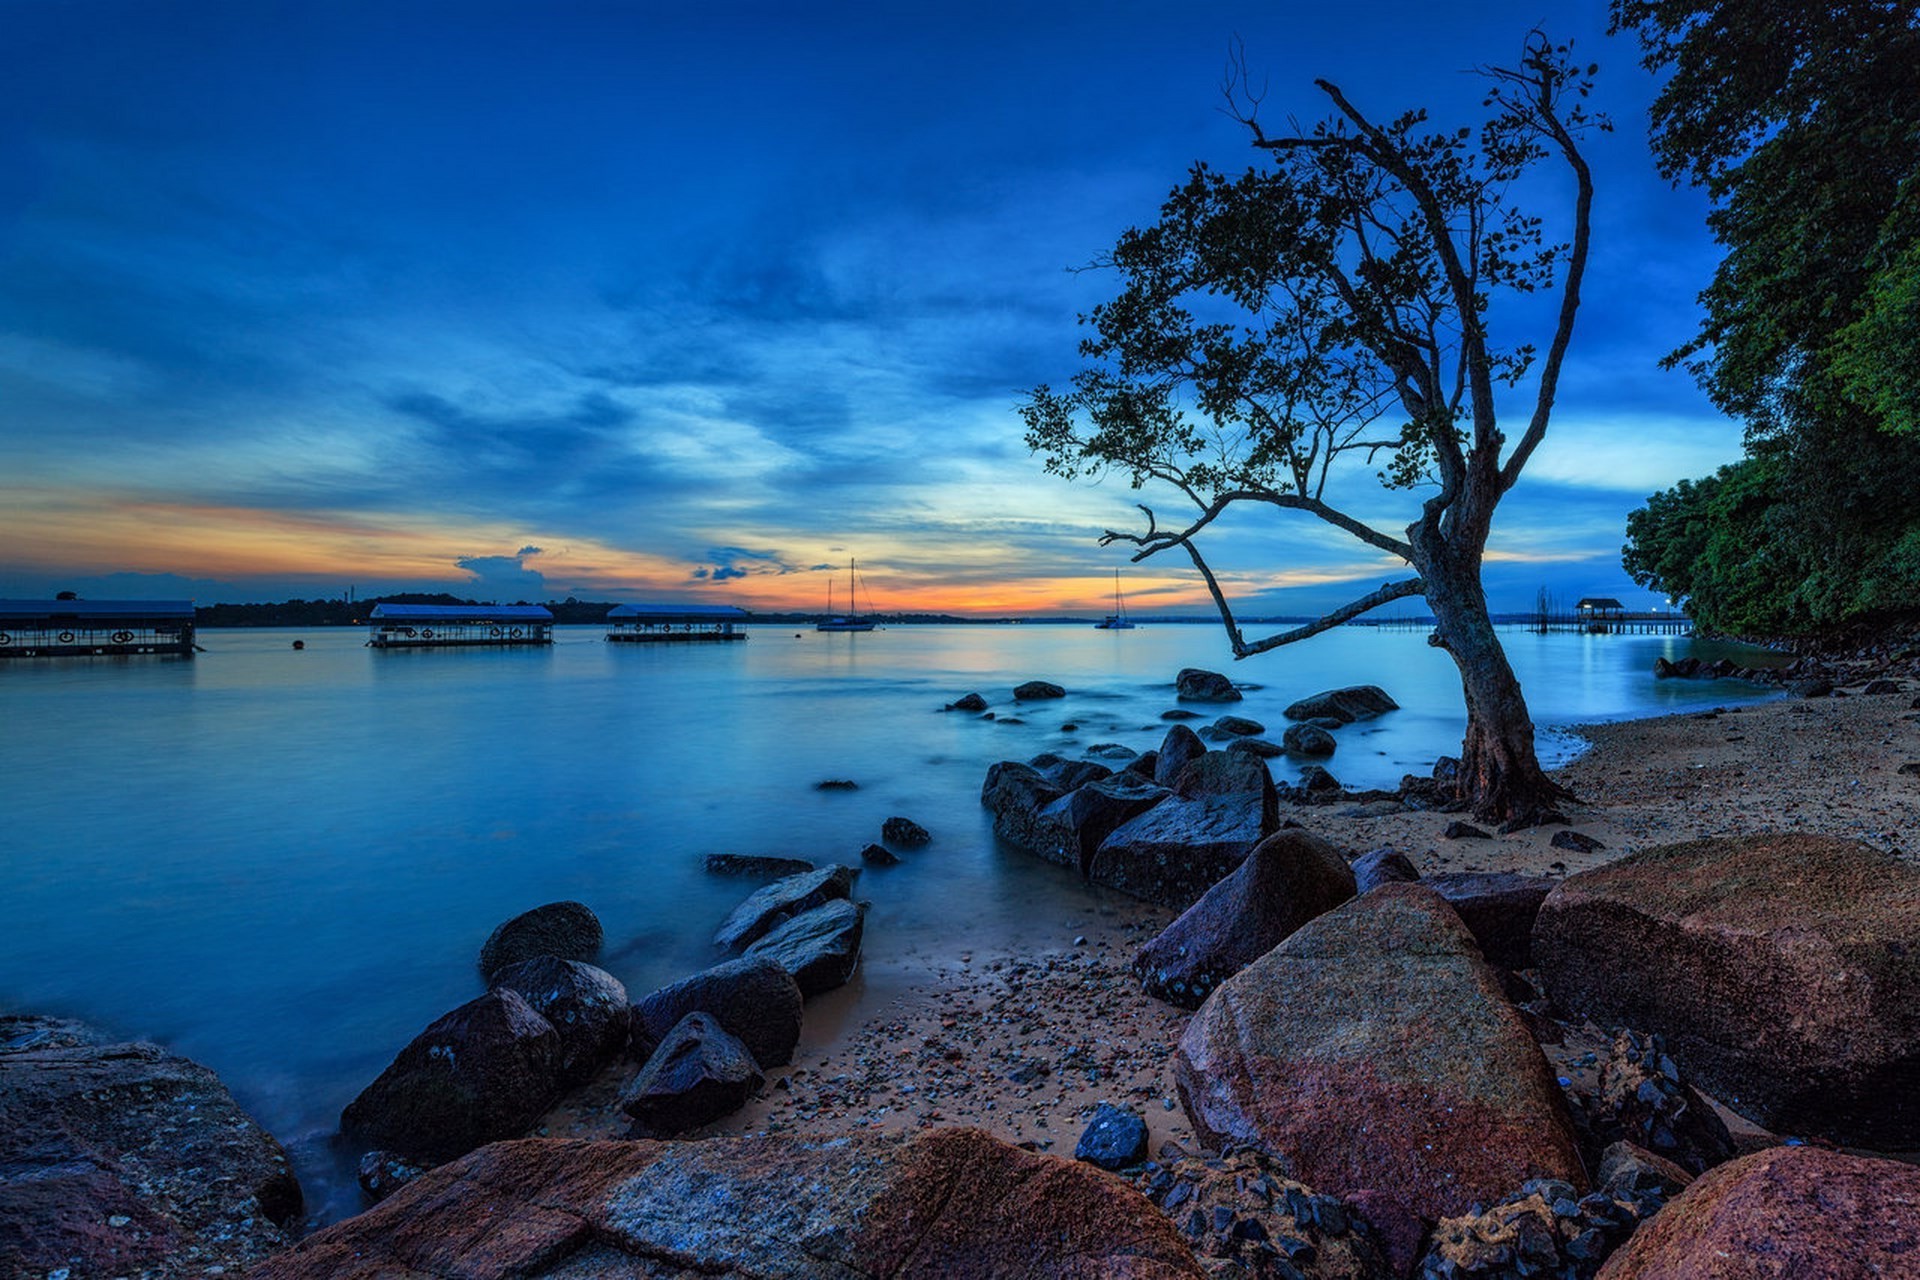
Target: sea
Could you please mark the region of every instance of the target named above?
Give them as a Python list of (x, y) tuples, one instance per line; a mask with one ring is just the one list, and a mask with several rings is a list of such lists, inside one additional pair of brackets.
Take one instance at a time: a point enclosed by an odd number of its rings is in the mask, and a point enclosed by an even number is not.
[[(1454, 666), (1415, 629), (1352, 626), (1236, 664), (1217, 625), (1144, 624), (1131, 631), (1020, 624), (883, 627), (867, 634), (755, 625), (744, 644), (608, 644), (598, 627), (560, 627), (551, 648), (374, 651), (357, 628), (202, 630), (196, 659), (106, 658), (0, 662), (0, 776), (6, 779), (0, 865), (0, 1011), (80, 1017), (122, 1037), (151, 1039), (216, 1070), (248, 1110), (289, 1146), (318, 1221), (358, 1210), (347, 1154), (331, 1141), (341, 1109), (435, 1016), (483, 992), (477, 950), (496, 924), (539, 903), (575, 898), (598, 913), (608, 937), (601, 963), (637, 996), (715, 961), (710, 932), (753, 883), (705, 874), (706, 853), (754, 853), (853, 863), (891, 815), (917, 820), (934, 838), (896, 867), (866, 869), (855, 892), (871, 903), (861, 972), (835, 1014), (856, 1017), (957, 952), (1015, 947), (1102, 900), (1066, 871), (995, 844), (978, 792), (992, 762), (1115, 744), (1144, 752), (1164, 737), (1181, 667), (1218, 669), (1247, 688), (1230, 710), (1282, 732), (1284, 706), (1307, 693), (1360, 682), (1382, 685), (1402, 709), (1340, 731), (1330, 770), (1350, 787), (1390, 786), (1458, 749), (1465, 716)], [(1734, 652), (1692, 638), (1528, 633), (1503, 633), (1551, 764), (1580, 749), (1567, 725), (1724, 705), (1769, 695), (1744, 683), (1654, 679), (1653, 660)], [(1063, 685), (1064, 699), (1015, 704), (1012, 688), (1033, 678)], [(993, 719), (943, 708), (969, 691), (987, 699)], [(1299, 766), (1277, 759), (1276, 778), (1294, 780)]]

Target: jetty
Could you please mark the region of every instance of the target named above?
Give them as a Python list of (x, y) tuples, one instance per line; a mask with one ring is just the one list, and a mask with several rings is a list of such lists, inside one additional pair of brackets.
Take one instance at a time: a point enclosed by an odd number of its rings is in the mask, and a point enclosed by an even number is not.
[(1618, 599), (1606, 597), (1588, 597), (1580, 599), (1570, 612), (1548, 608), (1537, 610), (1529, 624), (1529, 629), (1541, 634), (1557, 632), (1574, 632), (1590, 634), (1635, 634), (1690, 635), (1693, 631), (1693, 620), (1685, 614), (1676, 612), (1628, 611)]
[(369, 614), (370, 636), (366, 646), (378, 649), (413, 649), (486, 646), (491, 647), (540, 646), (552, 644), (553, 614), (543, 606), (449, 605), (425, 605), (380, 603)]
[(744, 641), (749, 637), (741, 628), (749, 616), (744, 610), (730, 606), (708, 606), (677, 604), (628, 604), (614, 607), (605, 617), (610, 627), (604, 639), (610, 642), (647, 643)]
[(195, 652), (195, 607), (191, 601), (111, 600), (0, 600), (0, 658), (48, 658), (52, 657), (158, 655), (191, 657)]

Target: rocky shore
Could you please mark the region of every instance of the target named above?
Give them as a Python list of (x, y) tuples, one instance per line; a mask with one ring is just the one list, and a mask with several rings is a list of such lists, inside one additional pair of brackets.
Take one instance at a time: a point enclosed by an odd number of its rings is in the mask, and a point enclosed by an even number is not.
[[(1187, 672), (1157, 752), (1004, 762), (984, 779), (982, 798), (1006, 843), (1073, 868), (1097, 888), (1071, 918), (1041, 921), (1019, 953), (967, 952), (930, 962), (904, 997), (870, 1009), (845, 999), (864, 920), (855, 867), (712, 866), (750, 879), (715, 940), (732, 959), (636, 1000), (594, 965), (599, 923), (578, 903), (552, 903), (503, 924), (481, 950), (489, 991), (426, 1029), (341, 1117), (375, 1208), (286, 1247), (297, 1213), (265, 1145), (191, 1222), (168, 1220), (187, 1200), (129, 1182), (137, 1211), (110, 1214), (82, 1183), (48, 1232), (0, 1234), (0, 1263), (33, 1275), (205, 1275), (209, 1212), (234, 1249), (215, 1263), (259, 1276), (710, 1276), (1720, 1277), (1920, 1274), (1920, 850), (1920, 682), (1890, 657), (1873, 670), (1838, 666), (1776, 701), (1582, 729), (1592, 748), (1556, 776), (1573, 794), (1560, 825), (1485, 832), (1449, 804), (1446, 764), (1389, 792), (1348, 793), (1326, 779), (1275, 787), (1263, 757), (1323, 758), (1347, 722), (1392, 711), (1382, 689), (1334, 690), (1294, 705), (1284, 735), (1230, 714), (1231, 683)], [(72, 1159), (11, 1138), (0, 1156), (0, 1223), (46, 1201), (18, 1171)], [(22, 1066), (51, 1040), (0, 1049), (0, 1107), (39, 1107)], [(114, 1218), (192, 1250), (189, 1266), (151, 1249), (118, 1270)], [(935, 837), (901, 818), (871, 847), (896, 861)]]

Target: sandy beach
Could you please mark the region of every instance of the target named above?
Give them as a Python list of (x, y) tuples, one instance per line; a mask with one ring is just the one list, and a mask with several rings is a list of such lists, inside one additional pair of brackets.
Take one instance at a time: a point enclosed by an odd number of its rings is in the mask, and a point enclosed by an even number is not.
[[(899, 1131), (937, 1125), (972, 1124), (1038, 1150), (1070, 1155), (1092, 1106), (1103, 1099), (1145, 1113), (1153, 1150), (1192, 1139), (1174, 1099), (1170, 1059), (1188, 1014), (1142, 994), (1128, 967), (1135, 951), (1171, 919), (1172, 912), (1092, 889), (1083, 907), (1063, 919), (1038, 920), (1029, 944), (1017, 954), (975, 952), (890, 975), (879, 985), (898, 994), (875, 998), (860, 981), (811, 1003), (797, 1053), (750, 1105), (704, 1133)], [(1331, 805), (1284, 809), (1282, 813), (1354, 854), (1388, 846), (1406, 853), (1423, 872), (1489, 870), (1564, 876), (1650, 846), (1712, 836), (1767, 831), (1811, 832), (1848, 837), (1910, 857), (1920, 851), (1920, 766), (1903, 774), (1900, 766), (1920, 760), (1920, 714), (1911, 688), (1898, 694), (1776, 699), (1672, 716), (1581, 727), (1590, 749), (1554, 776), (1579, 798), (1564, 807), (1572, 828), (1605, 846), (1588, 854), (1552, 846), (1558, 825), (1484, 838), (1446, 839), (1442, 833), (1459, 815), (1406, 811), (1381, 815), (1379, 805)], [(551, 1117), (546, 1131), (563, 1136), (610, 1136), (626, 1131), (613, 1099), (631, 1067), (621, 1067)], [(1562, 1069), (1575, 1072), (1582, 1044), (1555, 1054)]]

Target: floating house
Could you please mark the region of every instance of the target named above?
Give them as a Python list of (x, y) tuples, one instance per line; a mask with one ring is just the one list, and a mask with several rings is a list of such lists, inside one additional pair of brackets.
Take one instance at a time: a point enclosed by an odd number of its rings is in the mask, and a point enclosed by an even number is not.
[(367, 646), (384, 649), (412, 649), (453, 647), (551, 645), (553, 616), (544, 606), (430, 605), (382, 603), (375, 606), (369, 616), (371, 631)]
[(164, 655), (191, 657), (195, 651), (195, 606), (189, 601), (83, 600), (0, 600), (0, 658), (82, 656)]
[(1625, 608), (1620, 600), (1609, 597), (1584, 597), (1577, 602), (1576, 609), (1581, 616), (1598, 621), (1617, 620), (1625, 614)]
[(696, 642), (745, 640), (748, 635), (740, 627), (748, 618), (747, 612), (735, 607), (674, 604), (632, 604), (618, 606), (609, 611), (606, 619), (610, 628), (605, 638), (611, 642)]

